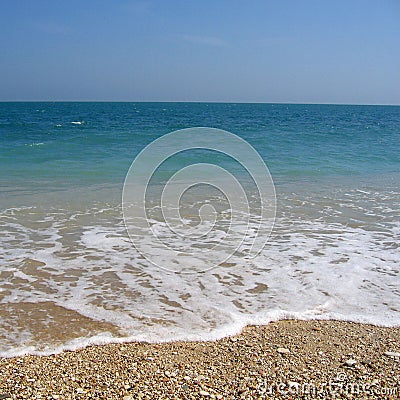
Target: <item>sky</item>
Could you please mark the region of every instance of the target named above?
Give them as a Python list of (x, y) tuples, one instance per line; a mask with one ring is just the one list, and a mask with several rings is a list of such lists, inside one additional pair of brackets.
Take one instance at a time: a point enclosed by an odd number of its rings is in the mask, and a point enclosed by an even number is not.
[(400, 0), (314, 0), (119, 0), (0, 0), (0, 101), (197, 101), (374, 104), (400, 104)]

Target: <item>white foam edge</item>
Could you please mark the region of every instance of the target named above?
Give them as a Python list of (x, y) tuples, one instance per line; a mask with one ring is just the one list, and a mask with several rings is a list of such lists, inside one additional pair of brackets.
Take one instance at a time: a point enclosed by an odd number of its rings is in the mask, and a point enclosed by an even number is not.
[(400, 327), (400, 321), (396, 321), (394, 318), (378, 319), (361, 315), (354, 315), (349, 317), (339, 313), (333, 312), (322, 314), (320, 310), (310, 310), (303, 312), (293, 312), (282, 310), (276, 310), (268, 313), (268, 316), (235, 316), (234, 321), (228, 325), (220, 327), (204, 334), (182, 334), (171, 337), (160, 339), (151, 339), (148, 334), (143, 333), (124, 337), (116, 337), (107, 332), (98, 334), (90, 337), (78, 338), (69, 341), (62, 345), (42, 351), (38, 351), (34, 346), (28, 346), (22, 347), (17, 350), (11, 350), (0, 353), (0, 357), (5, 358), (19, 357), (26, 355), (48, 356), (61, 353), (65, 351), (76, 351), (94, 345), (98, 346), (110, 344), (139, 343), (151, 343), (155, 344), (177, 342), (214, 342), (223, 338), (233, 336), (240, 334), (245, 327), (250, 326), (265, 326), (272, 322), (284, 320), (313, 321), (311, 320), (335, 321), (357, 323), (371, 325), (379, 327)]

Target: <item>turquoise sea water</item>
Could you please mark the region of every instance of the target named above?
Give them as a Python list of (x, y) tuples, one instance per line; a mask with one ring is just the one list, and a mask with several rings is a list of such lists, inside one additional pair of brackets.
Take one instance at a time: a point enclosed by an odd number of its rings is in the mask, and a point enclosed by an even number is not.
[[(263, 323), (280, 318), (335, 318), (394, 325), (400, 324), (400, 252), (400, 106), (380, 106), (187, 103), (0, 103), (0, 354), (10, 355), (22, 352), (46, 352), (117, 340), (211, 339), (235, 332), (247, 323)], [(194, 278), (161, 270), (145, 263), (129, 241), (122, 219), (121, 198), (124, 179), (135, 156), (154, 139), (174, 130), (207, 125), (239, 135), (257, 150), (269, 168), (276, 187), (277, 215), (274, 230), (263, 252), (252, 261), (237, 253), (225, 264)], [(192, 151), (169, 161), (165, 168), (170, 172), (202, 160), (230, 165), (212, 153)], [(211, 188), (202, 188), (200, 194), (193, 194), (194, 208), (215, 195)]]

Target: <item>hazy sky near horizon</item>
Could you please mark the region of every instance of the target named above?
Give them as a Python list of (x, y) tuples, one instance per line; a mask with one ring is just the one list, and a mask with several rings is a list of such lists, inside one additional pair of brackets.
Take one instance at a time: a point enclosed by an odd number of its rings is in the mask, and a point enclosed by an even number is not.
[(400, 0), (337, 0), (333, 1), (287, 0), (227, 1), (153, 0), (68, 0), (1, 0), (0, 5), (0, 100), (51, 100), (203, 101), (400, 104)]

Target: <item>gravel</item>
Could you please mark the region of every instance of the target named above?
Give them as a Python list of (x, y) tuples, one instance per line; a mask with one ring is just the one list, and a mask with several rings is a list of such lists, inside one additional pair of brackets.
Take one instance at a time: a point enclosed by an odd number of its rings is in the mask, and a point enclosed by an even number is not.
[(113, 344), (101, 346), (92, 346), (73, 352), (68, 351), (50, 356), (36, 356), (30, 355), (0, 360), (0, 399), (165, 399), (256, 399), (293, 398), (396, 399), (400, 398), (400, 365), (398, 356), (400, 349), (400, 328), (387, 328), (347, 322), (327, 321), (296, 321), (289, 320), (272, 323), (266, 326), (251, 326), (244, 329), (242, 334), (214, 342), (176, 342), (159, 344), (137, 343)]

